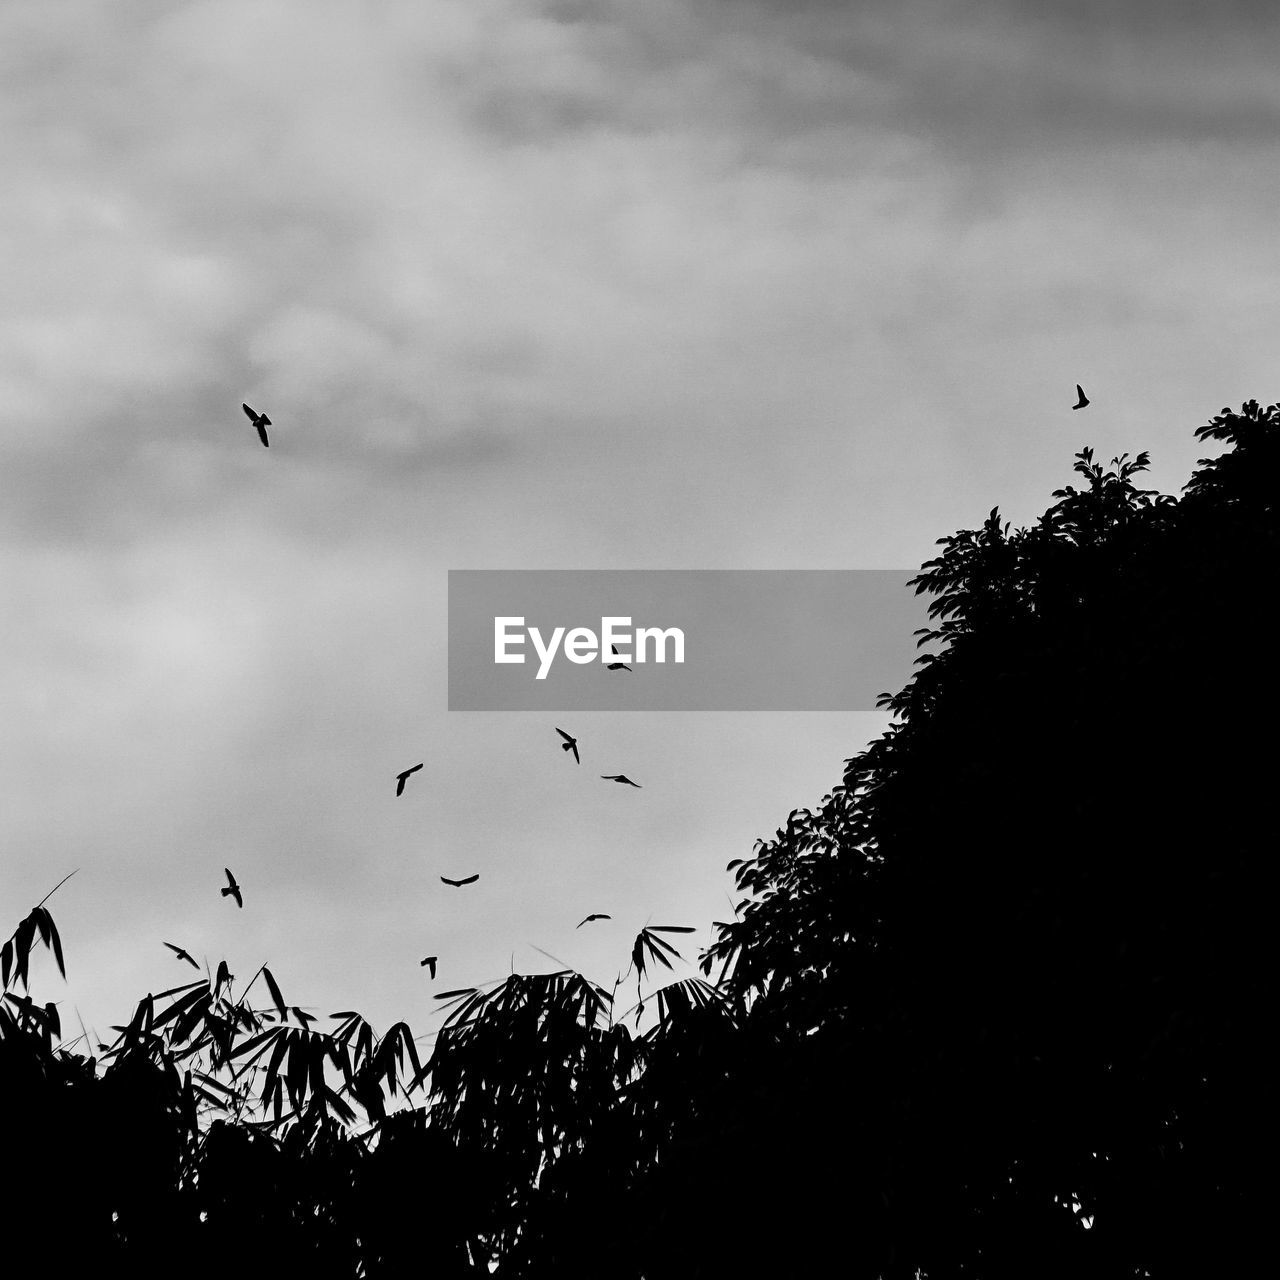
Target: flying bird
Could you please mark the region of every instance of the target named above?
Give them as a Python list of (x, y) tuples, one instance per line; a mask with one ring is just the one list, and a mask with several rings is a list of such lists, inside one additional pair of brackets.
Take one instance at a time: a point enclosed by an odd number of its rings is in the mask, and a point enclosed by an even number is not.
[(640, 784), (637, 784), (624, 775), (601, 775), (602, 780), (611, 780), (625, 785), (629, 785), (633, 787), (640, 788)]
[(261, 441), (264, 447), (269, 447), (268, 435), (265, 428), (271, 424), (271, 420), (264, 414), (259, 414), (246, 404), (242, 404), (242, 408), (257, 430)]
[(1072, 406), (1072, 410), (1077, 410), (1087, 406), (1090, 402), (1086, 396), (1080, 384), (1076, 384), (1078, 396), (1078, 403)]
[(593, 913), (584, 918), (575, 928), (580, 928), (586, 923), (598, 920), (607, 920), (612, 919), (611, 915), (602, 913)]
[(479, 879), (479, 874), (477, 873), (459, 880), (450, 879), (442, 876), (439, 878), (446, 884), (456, 887), (460, 887), (474, 882)]
[(222, 896), (233, 896), (239, 908), (243, 908), (241, 889), (230, 870), (224, 867), (225, 872), (230, 886), (222, 888), (220, 892)]
[(184, 960), (199, 970), (199, 965), (185, 949), (164, 941), (163, 945), (173, 951), (178, 958)]
[(403, 794), (405, 788), (406, 782), (410, 775), (416, 772), (424, 767), (424, 763), (420, 762), (419, 764), (397, 775), (397, 786), (396, 795), (399, 796)]
[[(620, 661), (606, 664), (606, 669), (612, 671), (623, 669), (629, 671), (633, 669)], [(611, 645), (611, 652), (614, 657), (618, 657), (618, 651), (615, 645)]]
[(434, 955), (424, 958), (420, 963), (420, 967), (425, 967), (429, 966), (431, 979), (434, 980), (436, 976), (436, 966), (438, 957)]
[(557, 727), (556, 731), (565, 741), (561, 744), (564, 751), (572, 751), (576, 762), (580, 763), (580, 758), (577, 747), (577, 739), (566, 733)]

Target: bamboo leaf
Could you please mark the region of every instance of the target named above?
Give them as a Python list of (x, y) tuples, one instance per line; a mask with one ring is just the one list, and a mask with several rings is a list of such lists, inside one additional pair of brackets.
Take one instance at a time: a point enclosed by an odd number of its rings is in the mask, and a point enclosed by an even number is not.
[(262, 971), (270, 993), (282, 1020), (287, 1016), (287, 1009), (279, 987), (269, 969), (264, 965)]
[(189, 1007), (200, 998), (201, 992), (198, 987), (190, 990), (172, 1003), (150, 1024), (152, 1029), (160, 1027)]
[(47, 918), (48, 916), (50, 940), (55, 960), (61, 975), (65, 981), (66, 975), (65, 964), (60, 937), (51, 915), (46, 911)]
[(242, 1064), (240, 1070), (250, 1065), (266, 1048), (274, 1039), (282, 1034), (282, 1029), (278, 1027), (272, 1027), (256, 1035), (234, 1049), (227, 1057), (232, 1058), (237, 1058), (261, 1046), (260, 1050)]
[(350, 1124), (354, 1122), (356, 1118), (355, 1113), (340, 1095), (326, 1085), (323, 1091), (329, 1105), (341, 1120), (345, 1123)]

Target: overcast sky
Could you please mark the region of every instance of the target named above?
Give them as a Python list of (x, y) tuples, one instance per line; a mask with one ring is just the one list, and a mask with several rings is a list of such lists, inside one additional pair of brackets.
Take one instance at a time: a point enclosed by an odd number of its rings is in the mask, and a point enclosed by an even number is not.
[[(36, 993), (104, 1032), (142, 995), (195, 976), (160, 946), (168, 939), (245, 977), (267, 961), (292, 1003), (433, 1027), (423, 955), (440, 955), (438, 990), (553, 966), (534, 946), (611, 984), (644, 922), (697, 925), (691, 957), (729, 910), (727, 863), (838, 783), (843, 763), (886, 725), (881, 715), (578, 714), (583, 767), (563, 755), (547, 716), (446, 712), (445, 587), (449, 568), (913, 568), (997, 503), (1015, 523), (1036, 518), (1080, 449), (1152, 451), (1154, 484), (1175, 492), (1203, 451), (1191, 433), (1223, 406), (1273, 398), (1280, 306), (1280, 101), (1274, 4), (1095, 0), (1049, 4), (676, 0), (253, 0), (246, 2), (8, 0), (0, 6), (0, 524), (0, 936), (71, 869), (80, 871), (49, 903), (62, 930), (70, 982), (38, 960)], [(272, 417), (271, 449), (259, 446), (241, 401)], [(218, 894), (226, 864), (244, 885), (243, 912)], [(395, 773), (423, 759), (425, 767), (396, 800)], [(597, 780), (620, 770), (644, 785), (638, 791)], [(436, 878), (476, 873), (479, 883), (453, 891)], [(1072, 413), (1077, 380), (1094, 404)]]

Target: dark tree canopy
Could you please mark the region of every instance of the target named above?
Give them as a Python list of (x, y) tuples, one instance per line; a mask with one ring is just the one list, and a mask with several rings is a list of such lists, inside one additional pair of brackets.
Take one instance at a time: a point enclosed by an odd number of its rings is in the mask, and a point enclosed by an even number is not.
[(1263, 1164), (1273, 1148), (1259, 1043), (1271, 1004), (1268, 883), (1276, 666), (1265, 644), (1277, 554), (1280, 407), (1246, 403), (1196, 433), (1225, 446), (1174, 499), (1138, 487), (1147, 457), (1076, 461), (1079, 478), (1032, 527), (1014, 530), (998, 517), (946, 538), (915, 584), (932, 597), (926, 653), (909, 685), (884, 701), (895, 718), (816, 811), (798, 810), (734, 872), (743, 901), (701, 961), (705, 979), (668, 974), (678, 926), (652, 926), (636, 939), (626, 980), (656, 1018), (645, 1033), (630, 1029), (612, 994), (576, 973), (513, 975), (494, 989), (445, 992), (453, 1011), (424, 1062), (405, 1023), (380, 1035), (350, 1010), (323, 1031), (285, 998), (271, 972), (238, 990), (227, 971), (143, 1000), (110, 1047), (64, 1045), (57, 1009), (28, 995), (29, 959), (42, 944), (62, 966), (61, 940), (43, 905), (25, 918), (5, 948), (0, 1054), (11, 1218), (53, 1259), (138, 1274), (263, 1274), (286, 1263), (316, 1276), (503, 1275), (526, 1277), (995, 1277), (1235, 1275), (1264, 1248)]

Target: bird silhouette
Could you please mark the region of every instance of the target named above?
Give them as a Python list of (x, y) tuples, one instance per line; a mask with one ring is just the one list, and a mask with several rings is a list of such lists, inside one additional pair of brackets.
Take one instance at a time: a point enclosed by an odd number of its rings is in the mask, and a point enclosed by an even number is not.
[(577, 739), (566, 733), (557, 727), (556, 732), (565, 740), (562, 744), (563, 751), (572, 751), (575, 759), (580, 765), (580, 758), (577, 747)]
[(434, 980), (436, 976), (436, 966), (438, 957), (434, 955), (424, 958), (420, 963), (420, 967), (425, 967), (429, 966), (431, 980)]
[(459, 880), (455, 880), (442, 876), (439, 878), (446, 884), (456, 887), (460, 887), (474, 882), (479, 879), (479, 874), (477, 873)]
[(403, 794), (405, 788), (406, 782), (410, 775), (423, 768), (425, 764), (421, 763), (397, 775), (397, 786), (396, 795), (399, 796)]
[(224, 867), (225, 872), (230, 886), (222, 888), (220, 892), (222, 896), (233, 896), (239, 908), (243, 909), (243, 903), (241, 889), (230, 870)]
[(173, 951), (178, 958), (184, 960), (195, 968), (199, 969), (199, 965), (185, 949), (164, 941), (163, 945)]
[(629, 785), (638, 789), (640, 788), (640, 784), (637, 784), (624, 775), (601, 775), (602, 780), (611, 780), (625, 785)]
[[(631, 671), (631, 667), (619, 661), (606, 664), (606, 669), (612, 671), (621, 669)], [(618, 657), (618, 651), (614, 645), (611, 645), (611, 652), (614, 657)]]
[(1087, 406), (1090, 402), (1079, 383), (1077, 384), (1078, 403), (1072, 406), (1072, 410), (1077, 410)]
[(607, 920), (612, 919), (611, 915), (603, 913), (593, 913), (584, 918), (575, 928), (580, 928), (586, 923), (598, 920)]
[(257, 430), (261, 441), (265, 448), (270, 446), (265, 428), (271, 424), (271, 420), (264, 414), (259, 414), (246, 404), (242, 404), (242, 408)]

